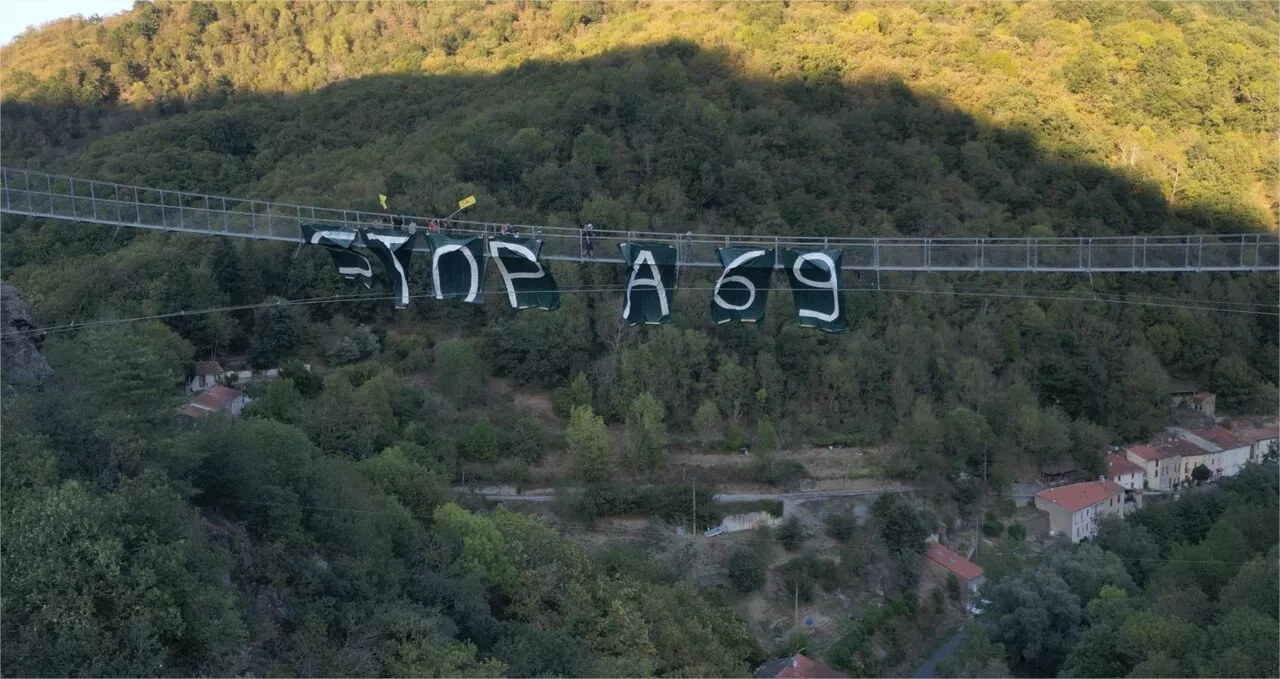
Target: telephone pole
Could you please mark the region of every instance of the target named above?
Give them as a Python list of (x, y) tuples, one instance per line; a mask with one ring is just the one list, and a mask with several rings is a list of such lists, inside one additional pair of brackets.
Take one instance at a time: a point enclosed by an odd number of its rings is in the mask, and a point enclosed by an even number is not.
[(694, 480), (691, 485), (692, 491), (692, 529), (691, 536), (696, 538), (696, 480)]
[(793, 634), (797, 634), (799, 631), (798, 602), (798, 580), (795, 584), (794, 597), (794, 607)]

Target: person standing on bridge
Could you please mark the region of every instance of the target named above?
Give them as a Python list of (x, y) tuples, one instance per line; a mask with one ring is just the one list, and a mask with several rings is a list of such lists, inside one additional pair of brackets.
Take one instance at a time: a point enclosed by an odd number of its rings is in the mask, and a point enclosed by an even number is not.
[(583, 227), (581, 235), (582, 256), (586, 258), (593, 257), (594, 251), (594, 225), (589, 222)]

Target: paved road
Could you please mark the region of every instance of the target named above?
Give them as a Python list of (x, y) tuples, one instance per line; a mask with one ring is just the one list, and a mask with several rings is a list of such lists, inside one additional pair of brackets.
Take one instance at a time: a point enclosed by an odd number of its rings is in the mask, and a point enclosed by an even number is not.
[[(902, 493), (913, 492), (917, 488), (896, 486), (879, 488), (773, 493), (732, 493), (716, 494), (715, 499), (721, 502), (747, 502), (763, 500), (781, 500), (785, 502), (800, 502), (827, 498), (877, 495), (891, 493)], [(493, 501), (516, 502), (550, 502), (555, 500), (556, 495), (538, 494), (484, 494), (485, 498)]]
[(918, 679), (931, 679), (936, 676), (937, 665), (944, 661), (953, 654), (958, 651), (963, 644), (968, 634), (968, 630), (962, 627), (956, 634), (939, 648), (920, 668), (914, 676)]

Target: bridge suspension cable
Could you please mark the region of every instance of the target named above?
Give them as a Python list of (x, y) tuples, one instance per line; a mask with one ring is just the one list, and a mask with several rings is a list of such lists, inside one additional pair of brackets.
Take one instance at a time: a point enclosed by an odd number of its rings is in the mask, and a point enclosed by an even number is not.
[[(752, 247), (827, 247), (844, 249), (844, 270), (871, 272), (977, 272), (1115, 273), (1280, 271), (1280, 239), (1273, 233), (1217, 235), (1032, 238), (947, 237), (943, 238), (806, 237), (787, 236), (687, 234), (595, 229), (591, 249), (584, 249), (580, 229), (435, 218), (443, 230), (456, 235), (497, 235), (499, 226), (511, 226), (523, 235), (535, 235), (543, 239), (543, 259), (621, 264), (615, 244), (640, 240), (674, 245), (682, 267), (721, 267), (714, 250), (725, 245)], [(103, 225), (300, 243), (302, 223), (357, 229), (382, 224), (394, 216), (411, 228), (423, 229), (432, 218), (227, 197), (115, 183), (0, 166), (0, 213)]]

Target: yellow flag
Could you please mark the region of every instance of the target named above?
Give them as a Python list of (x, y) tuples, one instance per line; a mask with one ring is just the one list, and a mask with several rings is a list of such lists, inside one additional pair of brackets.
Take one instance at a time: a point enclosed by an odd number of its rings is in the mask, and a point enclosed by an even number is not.
[(381, 206), (384, 210), (387, 209), (387, 196), (380, 193), (378, 197)]
[(471, 195), (459, 201), (458, 205), (460, 210), (471, 206), (476, 203), (476, 199), (474, 195)]

